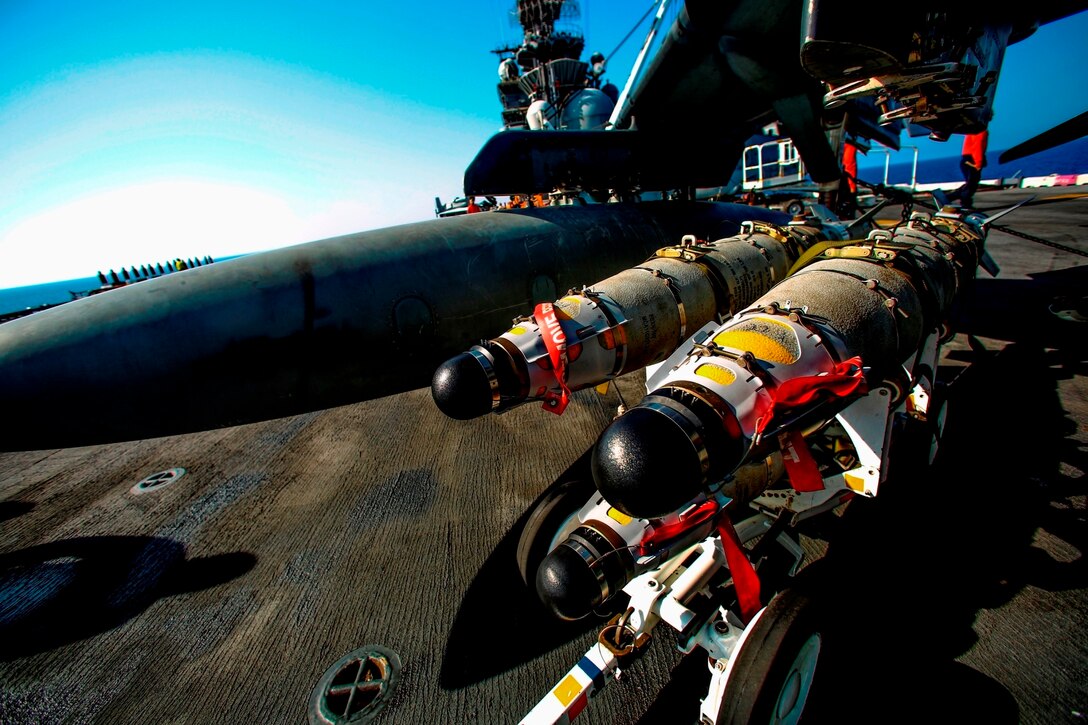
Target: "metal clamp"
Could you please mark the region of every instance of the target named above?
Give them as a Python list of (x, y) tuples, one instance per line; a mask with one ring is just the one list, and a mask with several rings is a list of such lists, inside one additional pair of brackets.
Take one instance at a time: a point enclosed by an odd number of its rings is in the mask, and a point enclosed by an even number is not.
[(616, 657), (624, 657), (633, 653), (645, 645), (650, 637), (649, 633), (638, 634), (629, 624), (630, 617), (634, 612), (634, 608), (629, 608), (623, 613), (615, 616), (609, 622), (599, 633), (598, 642)]

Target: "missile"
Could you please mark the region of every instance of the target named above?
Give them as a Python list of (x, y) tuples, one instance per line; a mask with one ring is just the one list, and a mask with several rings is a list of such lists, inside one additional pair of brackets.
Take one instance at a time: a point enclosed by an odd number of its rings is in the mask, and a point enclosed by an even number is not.
[(324, 240), (189, 269), (106, 292), (0, 325), (0, 406), (9, 424), (0, 440), (2, 450), (25, 450), (141, 439), (247, 423), (351, 403), (426, 386), (440, 363), (464, 348), (464, 341), (508, 324), (512, 314), (537, 302), (556, 299), (559, 291), (624, 269), (687, 234), (710, 239), (735, 233), (743, 219), (784, 220), (783, 214), (739, 205), (704, 202), (644, 202), (498, 211), (420, 222)]
[(856, 223), (827, 222), (812, 217), (783, 225), (759, 221), (745, 222), (739, 234), (704, 243), (688, 235), (680, 245), (665, 247), (640, 264), (581, 290), (572, 290), (557, 302), (539, 304), (531, 315), (514, 319), (514, 325), (499, 337), (484, 341), (439, 366), (432, 381), (432, 395), (439, 409), (454, 419), (470, 419), (539, 399), (550, 412), (562, 413), (572, 391), (599, 385), (627, 373), (664, 360), (697, 329), (730, 316), (783, 279), (800, 256), (820, 243), (845, 240), (856, 228)]
[[(866, 392), (869, 385), (886, 385), (902, 396), (909, 391), (909, 382), (902, 379), (925, 341), (943, 330), (958, 292), (972, 279), (983, 254), (984, 235), (978, 218), (916, 212), (909, 222), (890, 231), (874, 230), (865, 243), (826, 251), (828, 257), (797, 271), (690, 349), (680, 363), (667, 372), (650, 394), (607, 427), (595, 445), (590, 466), (598, 490), (611, 505), (631, 517), (653, 518), (677, 510), (748, 461), (758, 459), (780, 445), (785, 450), (797, 441), (792, 436), (817, 428)], [(790, 484), (803, 491), (798, 480)]]

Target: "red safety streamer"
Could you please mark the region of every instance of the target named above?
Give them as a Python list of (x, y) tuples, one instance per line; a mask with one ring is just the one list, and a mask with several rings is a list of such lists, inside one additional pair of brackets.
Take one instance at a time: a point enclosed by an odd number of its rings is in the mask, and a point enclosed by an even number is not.
[(836, 365), (826, 374), (799, 377), (785, 380), (767, 392), (772, 396), (773, 400), (769, 413), (758, 420), (756, 426), (756, 432), (761, 433), (768, 428), (775, 415), (784, 413), (812, 402), (823, 390), (837, 397), (845, 397), (856, 393), (861, 394), (867, 392), (867, 384), (863, 374), (861, 357), (856, 356)]
[(567, 348), (567, 341), (559, 319), (552, 303), (541, 303), (536, 306), (533, 315), (534, 319), (539, 328), (551, 361), (557, 382), (561, 391), (558, 395), (551, 391), (545, 392), (543, 408), (558, 415), (563, 413), (570, 401), (570, 391), (566, 384)]
[(779, 439), (785, 470), (792, 488), (799, 492), (809, 492), (824, 490), (823, 479), (801, 431), (797, 429), (779, 434)]
[(723, 547), (728, 567), (732, 576), (742, 619), (746, 625), (761, 608), (760, 583), (758, 576), (742, 545), (731, 521), (727, 516), (722, 516), (718, 525), (719, 534)]
[(640, 543), (640, 553), (644, 554), (661, 544), (670, 540), (691, 529), (704, 523), (717, 514), (719, 508), (717, 503), (711, 499), (703, 503), (685, 516), (679, 517), (676, 521), (655, 526), (651, 534)]

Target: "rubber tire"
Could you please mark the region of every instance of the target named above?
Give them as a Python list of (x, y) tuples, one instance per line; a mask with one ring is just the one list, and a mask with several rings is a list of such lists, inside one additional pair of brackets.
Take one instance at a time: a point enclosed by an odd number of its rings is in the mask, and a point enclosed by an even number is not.
[[(746, 725), (750, 723), (793, 723), (796, 719), (783, 719), (775, 712), (778, 699), (793, 672), (796, 661), (812, 638), (816, 638), (817, 650), (815, 657), (818, 662), (820, 638), (816, 610), (810, 595), (802, 588), (792, 587), (777, 593), (762, 613), (737, 654), (723, 696), (717, 720), (718, 725)], [(805, 688), (799, 709), (789, 713), (800, 718), (809, 690)], [(814, 663), (807, 686), (811, 686), (815, 668)]]
[(557, 482), (541, 496), (534, 506), (520, 535), (516, 556), (518, 568), (523, 582), (531, 591), (536, 592), (536, 573), (540, 565), (551, 549), (559, 532), (570, 523), (571, 519), (597, 490), (591, 481), (579, 479), (571, 479)]
[(786, 212), (792, 216), (797, 216), (804, 213), (805, 208), (803, 203), (795, 200), (790, 202), (786, 207)]

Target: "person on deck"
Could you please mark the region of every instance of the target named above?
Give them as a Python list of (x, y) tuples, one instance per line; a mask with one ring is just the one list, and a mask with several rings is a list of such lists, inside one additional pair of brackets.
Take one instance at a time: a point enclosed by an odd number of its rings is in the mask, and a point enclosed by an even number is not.
[(469, 213), (477, 213), (482, 211), (481, 207), (477, 204), (474, 197), (468, 197), (468, 200), (466, 212)]
[(840, 217), (844, 219), (855, 217), (857, 212), (857, 185), (856, 180), (858, 173), (857, 152), (859, 147), (847, 141), (843, 146), (842, 162), (843, 176), (839, 188), (838, 212)]
[(981, 178), (981, 173), (986, 163), (986, 154), (988, 139), (988, 129), (979, 133), (966, 135), (963, 143), (960, 167), (965, 179), (965, 183), (956, 193), (963, 207), (968, 208), (973, 207), (973, 197), (978, 188)]
[(856, 179), (858, 171), (857, 154), (857, 146), (848, 142), (844, 144), (843, 153), (843, 171), (845, 172), (847, 184), (850, 192), (856, 194), (857, 188)]

